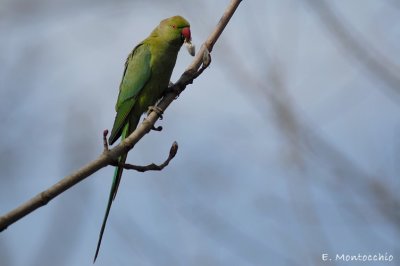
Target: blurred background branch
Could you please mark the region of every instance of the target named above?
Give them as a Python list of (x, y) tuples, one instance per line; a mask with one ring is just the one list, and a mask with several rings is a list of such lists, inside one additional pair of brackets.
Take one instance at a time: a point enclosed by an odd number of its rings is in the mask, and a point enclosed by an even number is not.
[(324, 0), (307, 0), (326, 28), (334, 37), (333, 39), (339, 43), (349, 57), (356, 59), (371, 74), (383, 82), (387, 86), (377, 87), (378, 88), (390, 89), (390, 96), (396, 97), (399, 101), (400, 89), (400, 67), (386, 57), (371, 45), (362, 35), (357, 33), (351, 26), (350, 24), (346, 22), (344, 17), (338, 15), (331, 7), (329, 3)]

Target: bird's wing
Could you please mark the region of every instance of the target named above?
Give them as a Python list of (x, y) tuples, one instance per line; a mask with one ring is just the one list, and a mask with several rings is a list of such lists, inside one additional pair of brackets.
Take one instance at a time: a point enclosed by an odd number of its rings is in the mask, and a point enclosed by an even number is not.
[(151, 53), (148, 44), (141, 43), (131, 52), (126, 61), (122, 81), (121, 81), (118, 99), (116, 105), (116, 109), (117, 113), (109, 140), (110, 144), (114, 143), (116, 139), (120, 136), (123, 127), (127, 121), (128, 114), (130, 113), (136, 101), (137, 96), (151, 77), (151, 68), (150, 64), (151, 60)]

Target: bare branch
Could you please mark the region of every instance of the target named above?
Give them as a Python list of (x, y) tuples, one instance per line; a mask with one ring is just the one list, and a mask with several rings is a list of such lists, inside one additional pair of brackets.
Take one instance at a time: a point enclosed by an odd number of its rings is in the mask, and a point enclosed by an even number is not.
[[(0, 217), (0, 232), (4, 230), (10, 225), (35, 210), (45, 205), (51, 200), (65, 191), (99, 170), (109, 165), (113, 165), (116, 159), (120, 156), (129, 152), (142, 137), (151, 131), (159, 117), (159, 113), (151, 112), (145, 120), (138, 126), (134, 132), (114, 148), (108, 151), (108, 143), (103, 143), (105, 151), (98, 158), (82, 167), (74, 173), (65, 177), (48, 189), (42, 192), (8, 213)], [(186, 87), (189, 84), (203, 72), (210, 62), (203, 61), (204, 54), (212, 51), (213, 47), (216, 42), (241, 2), (241, 0), (232, 0), (226, 9), (220, 20), (203, 45), (195, 58), (176, 83), (172, 86), (172, 90), (167, 93), (160, 102), (157, 107), (164, 111)], [(158, 167), (164, 167), (168, 164), (170, 160), (168, 160)]]
[[(112, 166), (119, 167), (121, 167), (127, 170), (135, 170), (140, 172), (153, 171), (159, 171), (163, 170), (176, 155), (178, 149), (178, 145), (176, 141), (175, 140), (170, 149), (169, 155), (165, 162), (163, 164), (157, 165), (153, 163), (146, 166), (139, 166), (131, 164), (118, 162), (118, 159), (117, 159), (109, 164)], [(108, 133), (107, 129), (103, 131), (103, 144), (104, 148), (103, 153), (108, 153), (109, 151), (109, 147), (107, 137)]]
[(139, 166), (131, 164), (114, 162), (110, 165), (114, 166), (118, 166), (128, 170), (135, 170), (140, 172), (153, 171), (160, 171), (164, 169), (175, 156), (177, 154), (178, 146), (177, 142), (175, 141), (172, 145), (170, 149), (169, 155), (165, 162), (159, 165), (157, 165), (153, 163), (146, 166)]

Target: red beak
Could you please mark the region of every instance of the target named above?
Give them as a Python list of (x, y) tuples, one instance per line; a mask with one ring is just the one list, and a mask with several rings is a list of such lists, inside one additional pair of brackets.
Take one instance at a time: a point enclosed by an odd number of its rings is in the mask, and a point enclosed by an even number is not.
[(190, 42), (191, 40), (191, 34), (190, 27), (186, 27), (182, 29), (181, 33), (184, 38), (186, 42)]

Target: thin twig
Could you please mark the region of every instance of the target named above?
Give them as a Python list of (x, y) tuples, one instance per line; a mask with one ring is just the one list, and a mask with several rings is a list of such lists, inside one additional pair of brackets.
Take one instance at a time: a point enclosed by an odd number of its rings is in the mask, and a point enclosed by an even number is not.
[[(135, 170), (140, 172), (153, 171), (160, 171), (166, 167), (172, 159), (176, 156), (178, 149), (178, 142), (174, 141), (170, 149), (170, 151), (168, 157), (165, 162), (159, 165), (153, 163), (145, 166), (140, 166), (126, 163), (122, 163), (117, 160), (119, 159), (117, 159), (109, 164), (109, 165), (117, 167), (121, 167), (127, 170)], [(103, 153), (107, 154), (109, 151), (109, 146), (107, 138), (108, 133), (107, 129), (103, 131), (103, 146), (104, 148)]]
[(110, 165), (117, 166), (118, 166), (128, 170), (135, 170), (140, 172), (153, 171), (160, 171), (164, 169), (175, 156), (177, 154), (178, 146), (177, 142), (175, 141), (172, 145), (170, 149), (169, 155), (165, 162), (163, 164), (157, 165), (153, 163), (145, 166), (139, 166), (131, 164), (125, 163), (121, 163), (115, 162)]
[(104, 153), (109, 151), (109, 147), (107, 138), (108, 132), (108, 131), (106, 128), (103, 132), (103, 148), (104, 146), (103, 153)]
[[(65, 191), (99, 170), (109, 165), (112, 165), (118, 157), (129, 152), (143, 136), (150, 132), (159, 116), (155, 112), (151, 112), (149, 115), (128, 137), (115, 147), (101, 154), (98, 158), (84, 166), (72, 174), (65, 177), (51, 187), (37, 195), (13, 210), (0, 217), (0, 232), (6, 229), (8, 226), (37, 209), (45, 205), (51, 200)], [(203, 57), (206, 48), (210, 53), (214, 45), (242, 0), (232, 0), (226, 9), (223, 15), (218, 23), (207, 39), (197, 55), (194, 59), (191, 64), (181, 76), (179, 80), (173, 85), (174, 90), (166, 94), (157, 106), (164, 111), (186, 87), (189, 84), (203, 71), (200, 67), (203, 63)]]

